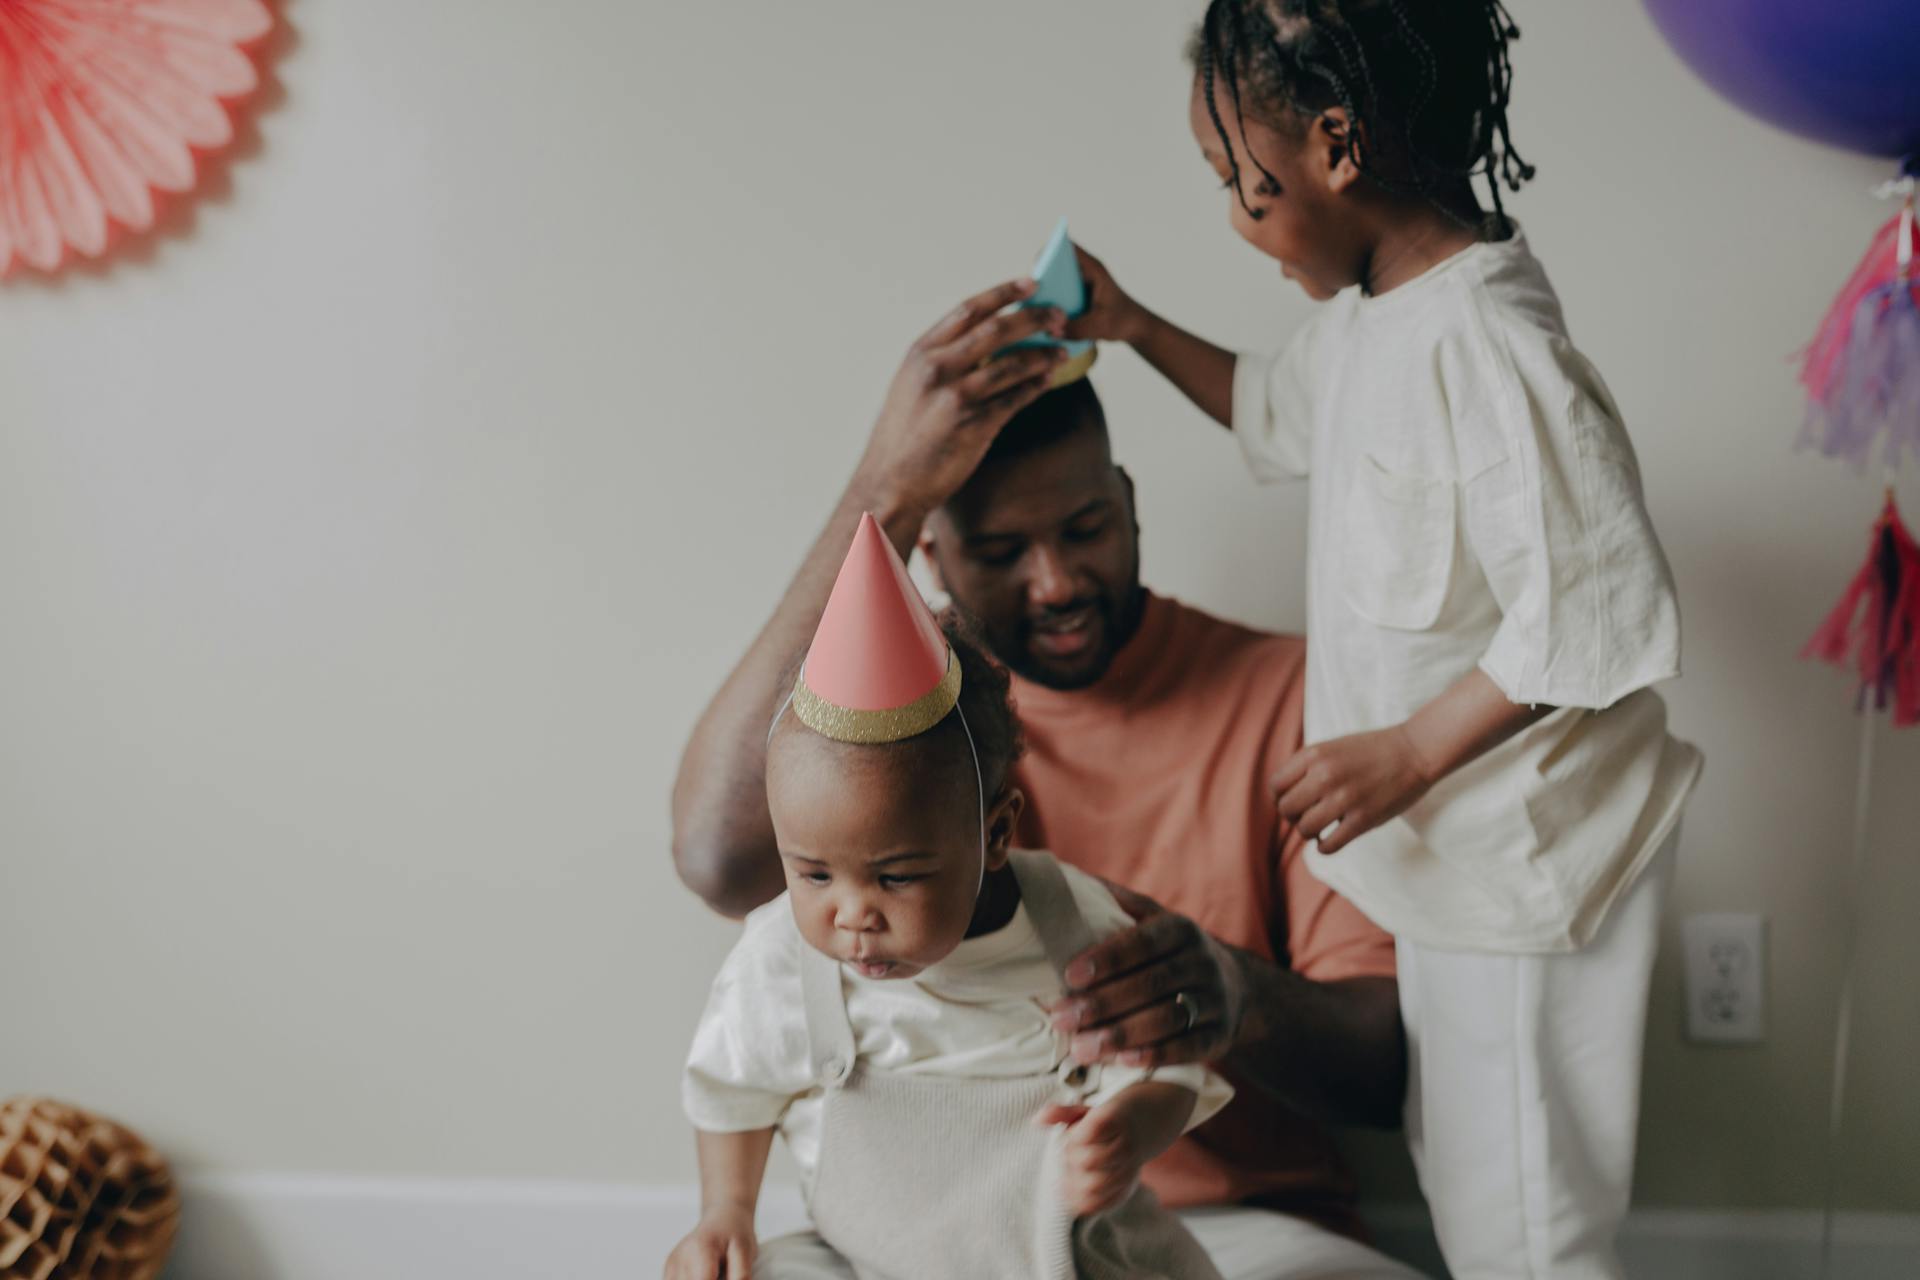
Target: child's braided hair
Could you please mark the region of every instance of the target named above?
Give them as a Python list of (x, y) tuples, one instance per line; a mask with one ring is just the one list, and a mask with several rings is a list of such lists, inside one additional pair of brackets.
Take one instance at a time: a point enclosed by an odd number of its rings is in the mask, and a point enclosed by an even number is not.
[(1487, 178), (1497, 219), (1504, 220), (1500, 185), (1516, 190), (1535, 173), (1513, 148), (1507, 116), (1512, 77), (1509, 42), (1520, 35), (1500, 0), (1212, 0), (1189, 48), (1211, 117), (1232, 166), (1231, 183), (1249, 216), (1261, 216), (1247, 201), (1236, 155), (1245, 153), (1262, 175), (1262, 189), (1278, 185), (1242, 141), (1236, 152), (1213, 94), (1221, 83), (1236, 111), (1291, 132), (1330, 107), (1341, 106), (1350, 120), (1344, 144), (1361, 173), (1388, 190), (1426, 198), (1458, 220), (1458, 193), (1476, 177)]

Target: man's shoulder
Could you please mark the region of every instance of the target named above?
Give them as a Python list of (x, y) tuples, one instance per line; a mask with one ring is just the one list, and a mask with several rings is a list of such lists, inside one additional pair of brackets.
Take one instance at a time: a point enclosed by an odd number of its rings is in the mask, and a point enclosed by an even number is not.
[(1304, 709), (1306, 664), (1305, 637), (1264, 630), (1171, 600), (1165, 603), (1178, 612), (1168, 630), (1169, 668), (1151, 697), (1187, 725), (1211, 737), (1251, 735), (1277, 743), (1298, 742)]
[(1210, 659), (1234, 659), (1257, 663), (1276, 663), (1275, 671), (1285, 672), (1304, 664), (1306, 645), (1305, 636), (1267, 630), (1221, 617), (1171, 597), (1157, 595), (1158, 602), (1171, 613), (1174, 620), (1171, 630), (1176, 644), (1191, 653), (1203, 654)]

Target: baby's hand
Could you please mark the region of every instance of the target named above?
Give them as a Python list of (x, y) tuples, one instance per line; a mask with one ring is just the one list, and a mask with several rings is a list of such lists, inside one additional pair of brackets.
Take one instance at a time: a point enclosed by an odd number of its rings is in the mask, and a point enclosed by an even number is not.
[(749, 1280), (757, 1252), (753, 1212), (739, 1205), (706, 1211), (694, 1230), (677, 1245), (666, 1261), (663, 1280)]
[(1082, 1105), (1054, 1105), (1042, 1112), (1038, 1122), (1044, 1125), (1068, 1125), (1063, 1162), (1062, 1200), (1076, 1218), (1090, 1216), (1120, 1205), (1137, 1186), (1146, 1157), (1138, 1145), (1124, 1094), (1092, 1110)]
[(1064, 335), (1069, 339), (1133, 342), (1138, 339), (1146, 317), (1145, 310), (1119, 287), (1108, 270), (1100, 260), (1076, 245), (1075, 250), (1087, 291), (1087, 308), (1068, 322)]

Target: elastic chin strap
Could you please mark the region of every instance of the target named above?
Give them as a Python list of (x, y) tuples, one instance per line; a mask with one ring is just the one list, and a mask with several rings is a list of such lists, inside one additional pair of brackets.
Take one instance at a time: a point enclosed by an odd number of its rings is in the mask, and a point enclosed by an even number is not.
[(987, 859), (984, 781), (974, 740), (962, 709), (956, 703), (955, 710), (967, 739), (976, 779), (976, 792), (978, 799), (978, 818), (980, 838), (980, 873), (976, 886), (975, 900), (977, 904), (983, 891)]
[[(977, 905), (983, 890), (987, 859), (984, 780), (976, 745), (962, 708), (955, 704), (954, 713), (959, 719), (968, 745), (976, 781), (977, 808), (980, 854), (980, 871), (976, 886), (975, 901)], [(766, 743), (770, 745), (773, 733), (792, 703), (797, 685), (790, 689), (774, 716), (767, 732)]]

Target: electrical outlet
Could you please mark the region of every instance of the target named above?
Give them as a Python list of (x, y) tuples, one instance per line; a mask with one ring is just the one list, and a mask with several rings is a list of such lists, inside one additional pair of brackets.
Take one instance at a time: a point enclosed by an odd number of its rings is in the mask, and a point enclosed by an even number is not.
[(1691, 1040), (1714, 1043), (1749, 1043), (1764, 1040), (1765, 920), (1757, 914), (1713, 913), (1688, 916), (1682, 924), (1687, 990), (1687, 1034)]

